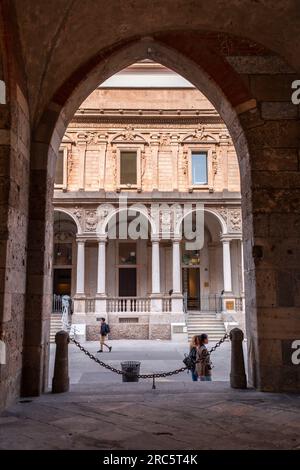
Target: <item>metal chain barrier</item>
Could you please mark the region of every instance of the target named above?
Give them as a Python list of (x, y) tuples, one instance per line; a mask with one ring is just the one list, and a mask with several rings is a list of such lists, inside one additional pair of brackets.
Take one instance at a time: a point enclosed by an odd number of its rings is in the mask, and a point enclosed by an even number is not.
[(226, 339), (230, 338), (230, 335), (228, 333), (224, 333), (226, 334), (214, 345), (216, 346), (214, 346), (208, 351), (209, 353), (210, 354), (216, 350), (217, 348), (221, 346), (221, 344), (225, 342), (226, 340)]
[[(130, 372), (126, 372), (120, 369), (115, 368), (104, 362), (99, 359), (91, 353), (85, 348), (73, 337), (69, 336), (70, 341), (74, 344), (87, 356), (95, 362), (101, 366), (119, 375), (131, 375)], [(145, 374), (131, 374), (141, 379), (152, 379), (153, 383), (152, 388), (154, 389), (156, 388), (155, 381), (156, 378), (163, 378), (173, 376), (185, 371), (189, 368), (186, 366), (179, 368), (172, 371), (159, 373)], [(226, 333), (208, 352), (210, 354), (216, 350), (221, 344), (225, 342), (228, 337), (229, 339), (229, 334)]]

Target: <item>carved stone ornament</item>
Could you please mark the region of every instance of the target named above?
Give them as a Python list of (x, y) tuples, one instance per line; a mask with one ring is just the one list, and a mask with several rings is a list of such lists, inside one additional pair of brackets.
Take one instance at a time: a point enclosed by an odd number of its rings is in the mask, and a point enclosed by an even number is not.
[(83, 210), (77, 206), (75, 206), (75, 207), (72, 211), (75, 217), (80, 220), (81, 219), (83, 214)]
[(105, 134), (94, 131), (95, 132), (89, 131), (87, 132), (79, 132), (76, 137), (77, 143), (96, 144), (107, 140), (108, 138), (108, 134)]
[(218, 208), (218, 211), (219, 213), (225, 221), (227, 224), (228, 220), (228, 209), (226, 208)]
[(212, 166), (213, 174), (216, 175), (218, 171), (218, 157), (216, 151), (213, 151), (212, 154)]
[(173, 231), (176, 232), (180, 231), (180, 224), (182, 220), (183, 214), (183, 209), (181, 205), (179, 204), (174, 207), (173, 208)]
[(90, 232), (92, 231), (96, 231), (97, 225), (97, 215), (95, 210), (87, 210), (85, 213), (85, 230)]
[(127, 125), (124, 132), (122, 135), (124, 141), (125, 140), (131, 142), (129, 141), (134, 141), (136, 137), (136, 133), (134, 131), (134, 127), (130, 125)]
[(184, 149), (183, 154), (183, 174), (186, 175), (188, 174), (188, 153), (187, 149)]
[(229, 211), (229, 230), (232, 232), (238, 232), (242, 231), (242, 224), (241, 211), (238, 209), (233, 209)]
[(161, 231), (164, 232), (170, 232), (171, 228), (171, 214), (170, 210), (163, 210), (161, 213)]
[(160, 145), (162, 146), (166, 146), (170, 144), (170, 135), (168, 134), (161, 134), (160, 137)]
[(197, 129), (196, 128), (193, 134), (192, 133), (192, 137), (194, 140), (198, 140), (200, 141), (204, 137), (205, 127), (204, 125), (199, 125)]

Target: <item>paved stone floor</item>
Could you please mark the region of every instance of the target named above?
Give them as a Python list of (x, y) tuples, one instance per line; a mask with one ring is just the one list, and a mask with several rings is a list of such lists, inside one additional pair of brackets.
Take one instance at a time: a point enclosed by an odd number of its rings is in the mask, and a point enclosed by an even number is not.
[[(53, 395), (49, 392), (38, 398), (22, 400), (0, 415), (0, 449), (145, 449), (149, 450), (174, 449), (300, 449), (300, 396), (284, 394), (265, 394), (251, 390), (238, 391), (230, 389), (227, 381), (229, 367), (229, 343), (225, 343), (214, 355), (214, 383), (192, 383), (190, 376), (184, 373), (172, 378), (157, 380), (157, 390), (152, 390), (150, 380), (137, 383), (122, 383), (120, 377), (101, 369), (72, 345), (70, 349), (70, 367), (71, 389), (68, 393)], [(142, 372), (158, 371), (181, 366), (182, 353), (187, 349), (185, 345), (167, 342), (123, 341), (114, 341), (112, 354), (104, 354), (102, 358), (119, 367), (120, 360), (138, 359), (142, 361)], [(96, 343), (87, 343), (88, 348), (94, 353), (98, 347)], [(52, 349), (51, 368), (53, 361), (54, 347)]]
[[(176, 369), (183, 366), (182, 360), (184, 353), (188, 352), (188, 344), (179, 342), (161, 341), (131, 340), (117, 340), (108, 342), (112, 347), (112, 353), (106, 352), (102, 354), (96, 353), (100, 345), (96, 342), (86, 342), (84, 345), (88, 350), (104, 361), (117, 368), (120, 368), (121, 361), (136, 360), (141, 362), (141, 373), (146, 373), (166, 371)], [(120, 383), (120, 376), (111, 373), (86, 357), (76, 346), (71, 344), (69, 347), (69, 358), (70, 380), (71, 384), (86, 384)], [(213, 379), (219, 381), (228, 381), (230, 369), (230, 342), (225, 342), (212, 354), (213, 366)], [(191, 375), (185, 372), (178, 375), (170, 377), (164, 381), (184, 381), (191, 382)], [(55, 353), (55, 345), (51, 345), (51, 353), (49, 373), (49, 382), (50, 388), (53, 374), (53, 365)], [(214, 346), (212, 344), (207, 347)]]

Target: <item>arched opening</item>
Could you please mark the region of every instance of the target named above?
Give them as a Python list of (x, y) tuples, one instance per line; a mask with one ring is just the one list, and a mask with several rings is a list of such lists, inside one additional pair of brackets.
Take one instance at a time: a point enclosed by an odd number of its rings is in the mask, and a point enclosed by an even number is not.
[[(43, 156), (45, 164), (45, 171), (53, 175), (53, 166), (58, 148), (67, 124), (79, 103), (96, 84), (97, 82), (102, 81), (116, 71), (136, 60), (142, 60), (149, 57), (175, 70), (193, 83), (197, 88), (202, 90), (220, 113), (226, 124), (232, 137), (239, 160), (241, 175), (242, 209), (244, 226), (246, 230), (245, 249), (245, 264), (246, 270), (254, 280), (256, 269), (252, 255), (253, 236), (253, 223), (251, 183), (250, 160), (246, 135), (247, 126), (251, 121), (251, 116), (257, 112), (256, 103), (238, 75), (232, 74), (232, 83), (236, 84), (239, 91), (236, 101), (231, 100), (217, 83), (217, 79), (211, 80), (197, 63), (174, 49), (147, 38), (111, 54), (109, 61), (105, 61), (97, 67), (84, 84), (83, 77), (77, 80), (75, 89), (72, 94), (68, 94), (67, 98), (62, 97), (62, 89), (53, 99), (53, 104), (44, 114), (36, 131), (35, 140), (44, 142), (42, 153), (39, 146), (33, 145), (33, 150)], [(254, 372), (254, 384), (263, 384), (262, 377), (259, 371), (259, 357), (258, 338), (256, 332), (256, 283), (249, 280), (248, 285), (249, 299), (252, 299), (246, 310), (248, 317), (251, 359), (250, 364), (251, 372)]]
[[(63, 209), (54, 209), (53, 240), (53, 294), (51, 322), (50, 337), (50, 341), (54, 341), (55, 333), (62, 328), (63, 298), (67, 296), (72, 299), (76, 291), (77, 274), (75, 269), (76, 265), (76, 238), (78, 231), (78, 227), (72, 215)], [(71, 310), (67, 313), (71, 314)]]
[[(99, 335), (99, 322), (103, 316), (109, 322), (111, 340), (153, 340), (181, 342), (188, 351), (188, 342), (193, 336), (207, 332), (211, 345), (225, 336), (227, 325), (240, 325), (244, 330), (244, 290), (241, 281), (241, 248), (236, 249), (236, 241), (241, 244), (240, 178), (237, 157), (227, 128), (211, 102), (187, 80), (170, 69), (149, 58), (134, 63), (100, 84), (84, 101), (74, 115), (65, 133), (59, 148), (55, 174), (54, 207), (63, 208), (75, 218), (78, 228), (76, 277), (83, 280), (71, 293), (74, 300), (73, 329), (80, 330), (80, 340), (94, 341)], [(192, 232), (204, 231), (203, 247), (191, 249), (185, 231), (190, 215)], [(198, 211), (196, 206), (202, 202), (205, 215), (201, 228), (197, 225)], [(232, 232), (230, 222), (234, 208), (240, 223)], [(228, 249), (223, 256), (223, 246)]]

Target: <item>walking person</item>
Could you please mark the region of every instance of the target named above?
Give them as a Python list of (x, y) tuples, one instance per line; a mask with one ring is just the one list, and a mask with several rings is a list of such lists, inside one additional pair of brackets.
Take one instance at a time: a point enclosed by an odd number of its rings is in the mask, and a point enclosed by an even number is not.
[(107, 344), (106, 343), (107, 336), (110, 332), (110, 328), (104, 317), (101, 318), (100, 333), (100, 350), (96, 352), (100, 353), (103, 352), (103, 346), (105, 346), (111, 353), (112, 347)]
[(201, 334), (198, 338), (197, 354), (196, 371), (201, 381), (211, 381), (212, 377), (211, 372), (212, 366), (210, 358), (210, 354), (207, 349), (208, 339), (208, 334)]
[(198, 343), (199, 345), (198, 336), (196, 335), (194, 335), (191, 340), (190, 347), (190, 356), (194, 363), (194, 367), (191, 369), (192, 381), (198, 381), (198, 374), (196, 368), (197, 353)]

